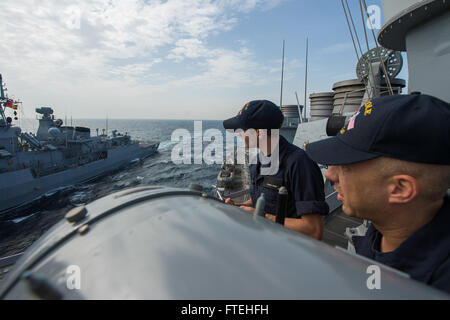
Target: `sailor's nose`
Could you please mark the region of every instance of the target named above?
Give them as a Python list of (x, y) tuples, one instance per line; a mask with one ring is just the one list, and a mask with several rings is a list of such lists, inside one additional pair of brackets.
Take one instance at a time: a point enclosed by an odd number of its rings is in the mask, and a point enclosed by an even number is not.
[(337, 166), (329, 166), (325, 173), (325, 177), (333, 183), (331, 184), (334, 184), (338, 182)]

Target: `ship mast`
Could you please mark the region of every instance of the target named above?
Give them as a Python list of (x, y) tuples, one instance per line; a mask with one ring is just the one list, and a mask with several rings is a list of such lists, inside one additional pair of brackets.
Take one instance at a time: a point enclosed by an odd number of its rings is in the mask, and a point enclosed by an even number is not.
[[(304, 101), (304, 118), (306, 122), (307, 114), (307, 90), (308, 72), (308, 51), (309, 47), (308, 38), (306, 40), (306, 52), (305, 71), (305, 76)], [(301, 117), (302, 117), (301, 113), (300, 116)]]
[[(4, 111), (3, 105), (6, 101), (7, 103), (7, 97), (5, 96), (3, 84), (2, 76), (0, 73), (0, 114), (3, 121), (2, 121), (5, 125), (7, 124), (6, 117)], [(1, 126), (1, 122), (0, 124)]]
[(280, 99), (280, 108), (282, 108), (283, 92), (284, 73), (284, 68), (285, 50), (285, 40), (283, 40), (282, 60), (281, 81)]
[[(1, 117), (0, 122), (0, 126), (7, 126), (7, 127), (11, 126), (11, 123), (12, 119), (6, 116), (5, 112), (7, 107), (17, 110), (19, 104), (23, 103), (22, 102), (18, 100), (10, 99), (6, 93), (7, 89), (4, 84), (3, 81), (1, 73), (0, 75), (0, 113)], [(14, 111), (14, 120), (18, 120), (16, 111)]]
[(2, 102), (5, 98), (6, 99), (4, 95), (4, 91), (3, 84), (2, 76), (0, 73), (0, 94), (1, 92), (0, 98)]

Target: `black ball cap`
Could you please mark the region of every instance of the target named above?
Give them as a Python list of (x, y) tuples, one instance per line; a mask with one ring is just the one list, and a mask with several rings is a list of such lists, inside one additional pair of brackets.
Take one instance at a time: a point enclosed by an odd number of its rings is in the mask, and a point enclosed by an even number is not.
[(240, 110), (237, 116), (223, 121), (223, 125), (225, 129), (234, 129), (232, 130), (240, 129), (244, 130), (253, 129), (279, 129), (283, 122), (284, 118), (280, 108), (272, 102), (265, 100), (256, 100), (248, 103)]
[(374, 99), (359, 108), (336, 137), (308, 144), (306, 150), (309, 156), (318, 163), (328, 165), (342, 165), (360, 162), (382, 156), (413, 162), (443, 165), (450, 165), (450, 104), (439, 99), (428, 95), (415, 93), (408, 95), (394, 95)]

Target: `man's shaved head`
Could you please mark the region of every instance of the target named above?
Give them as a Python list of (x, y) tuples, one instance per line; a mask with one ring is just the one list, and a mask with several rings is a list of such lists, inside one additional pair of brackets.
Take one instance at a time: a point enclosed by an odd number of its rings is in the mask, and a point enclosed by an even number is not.
[(383, 157), (381, 157), (375, 160), (380, 170), (380, 174), (386, 177), (404, 174), (414, 177), (418, 181), (420, 189), (418, 196), (423, 199), (431, 201), (435, 201), (443, 198), (446, 192), (450, 187), (450, 166), (418, 163)]
[(450, 165), (436, 165), (420, 163), (416, 163), (384, 157), (379, 157), (374, 159), (347, 165), (337, 166), (330, 166), (325, 175), (328, 179), (334, 183), (334, 187), (338, 193), (338, 198), (343, 204), (343, 211), (348, 215), (373, 221), (382, 221), (395, 217), (388, 212), (399, 212), (401, 207), (406, 212), (423, 212), (427, 215), (426, 211), (418, 208), (430, 208), (441, 205), (447, 190), (450, 186)]

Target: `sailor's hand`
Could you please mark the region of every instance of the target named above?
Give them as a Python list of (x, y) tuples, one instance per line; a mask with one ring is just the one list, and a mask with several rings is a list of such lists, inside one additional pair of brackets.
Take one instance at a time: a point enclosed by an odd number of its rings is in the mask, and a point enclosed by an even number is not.
[(240, 208), (251, 213), (254, 213), (255, 209), (255, 208), (247, 206), (240, 206)]
[(225, 198), (225, 203), (231, 205), (235, 206), (236, 205), (234, 201), (230, 198)]

